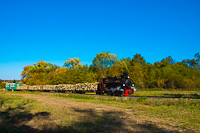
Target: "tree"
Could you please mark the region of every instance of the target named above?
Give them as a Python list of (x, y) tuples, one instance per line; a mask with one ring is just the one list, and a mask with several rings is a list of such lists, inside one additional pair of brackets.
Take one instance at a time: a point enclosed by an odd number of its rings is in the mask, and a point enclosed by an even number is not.
[(68, 58), (65, 62), (64, 66), (70, 69), (77, 69), (77, 68), (82, 66), (81, 62), (80, 64), (81, 60), (78, 58)]
[(13, 83), (16, 83), (16, 80), (14, 78)]
[(195, 54), (193, 59), (186, 59), (182, 61), (182, 63), (174, 61), (170, 55), (159, 62), (155, 62), (154, 64), (146, 63), (143, 57), (139, 54), (134, 55), (133, 59), (128, 58), (124, 58), (120, 60), (117, 60), (117, 56), (108, 52), (104, 52), (97, 54), (93, 60), (93, 64), (88, 67), (87, 65), (82, 65), (80, 62), (82, 61), (78, 58), (70, 58), (66, 60), (63, 67), (59, 67), (55, 65), (43, 61), (39, 61), (33, 65), (29, 65), (25, 66), (21, 74), (22, 79), (22, 83), (30, 85), (34, 85), (36, 84), (40, 85), (49, 84), (71, 84), (100, 81), (101, 77), (110, 76), (112, 77), (118, 75), (122, 75), (124, 71), (128, 72), (131, 80), (135, 83), (136, 87), (141, 88), (146, 87), (146, 88), (150, 87), (153, 88), (157, 87), (166, 88), (182, 88), (186, 89), (191, 88), (200, 88), (200, 70), (199, 72), (200, 66), (200, 57), (199, 52)]
[(116, 63), (116, 65), (117, 65), (121, 67), (121, 73), (123, 74), (124, 71), (128, 71), (129, 73), (130, 62), (130, 58), (125, 58), (127, 59), (123, 58), (122, 60), (118, 60)]
[(29, 82), (28, 81), (31, 76), (29, 71), (33, 66), (28, 65), (24, 67), (23, 66), (23, 70), (21, 74), (22, 82), (23, 83), (25, 84)]
[(173, 57), (169, 56), (165, 58), (167, 59), (165, 60), (167, 60), (169, 64), (174, 64), (176, 62), (171, 58)]
[(54, 74), (54, 73), (59, 67), (50, 63), (47, 63), (43, 61), (38, 61), (36, 64), (35, 62), (33, 66), (28, 65), (24, 67), (24, 69), (21, 74), (22, 79), (22, 83), (33, 85), (36, 84), (40, 85), (49, 84), (49, 79), (50, 75)]
[(161, 63), (161, 67), (164, 67), (170, 64), (174, 64), (176, 62), (171, 58), (173, 57), (169, 56), (167, 57), (160, 62)]
[(103, 72), (103, 76), (104, 74), (104, 70), (109, 67), (116, 63), (117, 59), (117, 56), (114, 54), (112, 54), (108, 52), (104, 52), (97, 54), (95, 58), (93, 60), (93, 66), (95, 67), (99, 67)]
[(139, 63), (135, 63), (133, 66), (131, 66), (129, 70), (130, 70), (130, 74), (128, 75), (130, 75), (130, 79), (136, 84), (136, 87), (143, 88), (144, 86), (144, 80), (143, 82), (144, 76), (143, 69)]
[(69, 69), (65, 67), (60, 67), (62, 68), (58, 68), (55, 72), (55, 77), (54, 75), (52, 81), (51, 79), (51, 84), (63, 84), (67, 83), (68, 79), (67, 81), (67, 75), (68, 77), (67, 72)]
[(183, 64), (187, 66), (189, 66), (189, 64), (190, 60), (188, 59), (184, 59), (183, 61), (182, 59), (182, 64)]
[(134, 65), (134, 63), (140, 63), (138, 64), (143, 65), (147, 62), (143, 59), (145, 58), (143, 57), (139, 54), (135, 54), (132, 60), (131, 61), (131, 65)]
[(197, 53), (193, 56), (196, 58), (189, 60), (190, 59), (186, 59), (182, 60), (182, 63), (188, 66), (189, 66), (195, 70), (200, 70), (200, 57), (199, 53)]
[(117, 60), (116, 63), (111, 66), (105, 70), (106, 75), (107, 77), (111, 77), (123, 75), (123, 74), (126, 70), (129, 74), (130, 60), (128, 57), (127, 59), (123, 58), (122, 60)]
[(196, 64), (196, 69), (199, 70), (200, 70), (200, 54), (198, 53), (195, 54)]

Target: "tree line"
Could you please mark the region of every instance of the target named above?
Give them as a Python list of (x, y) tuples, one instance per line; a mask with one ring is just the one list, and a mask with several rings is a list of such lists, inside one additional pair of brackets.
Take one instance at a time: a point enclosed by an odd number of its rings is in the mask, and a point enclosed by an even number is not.
[(155, 62), (154, 64), (147, 63), (145, 59), (139, 54), (135, 54), (132, 59), (130, 58), (124, 58), (119, 60), (116, 55), (108, 52), (103, 52), (96, 55), (91, 65), (90, 66), (81, 64), (81, 60), (78, 58), (71, 58), (67, 59), (62, 67), (49, 63), (43, 61), (39, 61), (33, 65), (29, 65), (25, 66), (21, 74), (22, 79), (22, 83), (29, 85), (34, 85), (57, 84), (72, 84), (90, 82), (98, 82), (104, 77), (113, 77), (117, 75), (119, 76), (123, 74), (124, 70), (128, 72), (131, 80), (132, 80), (137, 88), (170, 88), (174, 89), (178, 88), (185, 89), (196, 88), (200, 88), (200, 57), (199, 53), (195, 53), (194, 59), (185, 59), (181, 62), (175, 62), (170, 55), (159, 62)]

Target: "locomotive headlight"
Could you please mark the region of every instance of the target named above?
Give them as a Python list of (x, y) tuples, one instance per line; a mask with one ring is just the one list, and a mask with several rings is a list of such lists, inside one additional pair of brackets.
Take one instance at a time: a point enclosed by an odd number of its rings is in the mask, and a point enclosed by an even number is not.
[(134, 84), (131, 85), (134, 86)]
[(125, 86), (125, 84), (122, 85)]

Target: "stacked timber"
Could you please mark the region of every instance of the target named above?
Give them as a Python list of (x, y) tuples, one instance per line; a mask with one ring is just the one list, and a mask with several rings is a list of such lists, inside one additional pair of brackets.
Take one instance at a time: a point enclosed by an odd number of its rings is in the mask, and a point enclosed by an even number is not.
[(98, 82), (94, 83), (79, 83), (74, 85), (72, 84), (66, 84), (50, 85), (27, 85), (23, 84), (22, 86), (17, 86), (17, 90), (24, 90), (39, 91), (65, 91), (80, 92), (93, 92), (97, 90), (97, 88)]
[(93, 92), (97, 90), (97, 88), (98, 82), (94, 83), (88, 83), (88, 88), (89, 90), (87, 91), (92, 92)]
[(79, 84), (76, 84), (74, 88), (76, 92), (77, 91), (81, 91), (82, 90), (82, 86), (81, 83), (77, 83)]
[(55, 89), (57, 90), (55, 91), (65, 91), (65, 84), (58, 84), (60, 85), (56, 85)]
[(40, 90), (40, 85), (33, 85), (28, 87), (30, 88), (27, 90), (36, 91)]
[(20, 85), (22, 86), (17, 86), (17, 90), (27, 90), (28, 86), (25, 84)]
[(54, 91), (56, 86), (54, 85), (44, 85), (43, 87), (43, 91)]
[(65, 84), (65, 90), (68, 91), (72, 91), (73, 89), (73, 85), (69, 84)]

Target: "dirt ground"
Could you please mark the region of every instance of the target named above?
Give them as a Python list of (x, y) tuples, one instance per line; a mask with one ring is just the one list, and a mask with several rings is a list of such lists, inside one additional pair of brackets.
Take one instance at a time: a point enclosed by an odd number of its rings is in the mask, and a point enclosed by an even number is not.
[[(133, 109), (125, 109), (120, 107), (110, 106), (102, 104), (89, 103), (85, 102), (78, 102), (64, 98), (60, 97), (53, 97), (41, 95), (25, 94), (13, 94), (15, 95), (19, 95), (25, 98), (32, 99), (36, 100), (40, 102), (42, 106), (46, 107), (46, 111), (34, 112), (34, 111), (29, 113), (28, 117), (32, 116), (31, 119), (27, 119), (16, 127), (21, 128), (23, 132), (178, 132), (178, 127), (171, 125), (163, 125), (160, 120), (155, 119), (151, 119), (150, 117), (145, 116), (137, 115), (137, 111)], [(32, 118), (33, 116), (37, 116), (36, 119)]]

